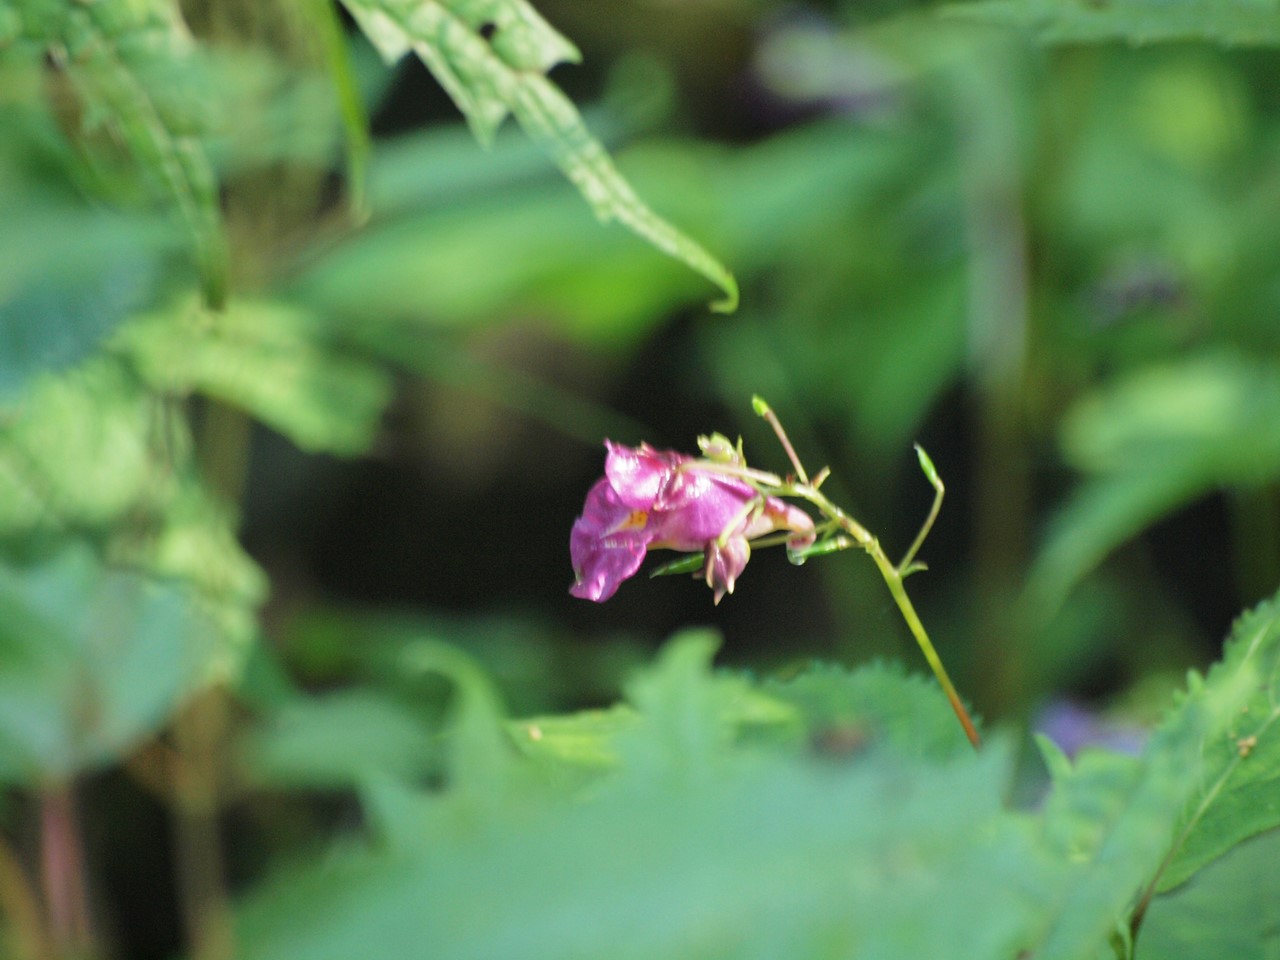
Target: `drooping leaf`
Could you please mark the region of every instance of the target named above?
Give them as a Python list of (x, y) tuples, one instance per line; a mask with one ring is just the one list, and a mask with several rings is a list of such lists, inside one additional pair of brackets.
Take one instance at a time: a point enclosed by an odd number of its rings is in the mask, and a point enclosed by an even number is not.
[(182, 304), (140, 320), (125, 330), (118, 344), (148, 383), (161, 392), (180, 395), (198, 391), (244, 409), (294, 441), (301, 449), (350, 455), (365, 451), (373, 440), (392, 389), (390, 375), (372, 363), (340, 350), (311, 314), (279, 301), (232, 300), (222, 312), (209, 312), (194, 304)]
[(958, 3), (943, 9), (948, 15), (1019, 27), (1031, 31), (1038, 41), (1048, 44), (1124, 41), (1135, 45), (1158, 42), (1204, 40), (1228, 46), (1269, 46), (1280, 44), (1280, 6), (1272, 0), (1109, 0), (1100, 3), (1083, 0), (981, 0), (973, 3)]
[(44, 45), (52, 61), (65, 73), (82, 104), (83, 132), (90, 137), (102, 130), (126, 147), (133, 162), (178, 210), (190, 236), (207, 303), (220, 307), (226, 292), (228, 256), (219, 206), (218, 187), (207, 153), (202, 126), (207, 119), (207, 94), (197, 52), (176, 4), (165, 0), (106, 0), (90, 4), (25, 4), (26, 37)]
[(218, 631), (179, 584), (157, 581), (135, 573), (108, 569), (84, 547), (71, 548), (33, 567), (0, 566), (0, 781), (29, 783), (67, 778), (80, 771), (117, 760), (139, 740), (161, 727), (185, 695), (207, 679), (218, 644)]
[(462, 111), (482, 144), (489, 142), (501, 121), (511, 113), (532, 138), (543, 145), (602, 221), (616, 219), (664, 253), (683, 262), (721, 287), (726, 297), (712, 308), (728, 313), (737, 308), (738, 292), (734, 277), (702, 247), (651, 210), (618, 171), (600, 143), (589, 133), (575, 107), (544, 74), (557, 63), (579, 59), (576, 49), (521, 0), (346, 0), (345, 5), (387, 62), (394, 62), (412, 50), (429, 68)]

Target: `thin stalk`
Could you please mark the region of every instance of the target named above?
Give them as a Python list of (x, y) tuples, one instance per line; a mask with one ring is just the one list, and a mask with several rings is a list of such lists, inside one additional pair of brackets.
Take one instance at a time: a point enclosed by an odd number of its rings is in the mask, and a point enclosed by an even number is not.
[(904, 588), (900, 571), (891, 564), (876, 540), (866, 549), (879, 569), (903, 617), (950, 703), (970, 742), (975, 749), (981, 747), (981, 739), (971, 718), (957, 692)]
[(12, 943), (22, 960), (54, 960), (56, 953), (42, 910), (39, 896), (18, 855), (6, 838), (0, 836), (0, 910), (5, 916)]
[(805, 485), (809, 486), (809, 480), (806, 472), (777, 416), (765, 402), (757, 396), (753, 398), (753, 405), (757, 413), (767, 421), (774, 430), (789, 459), (795, 469), (797, 478)]
[(93, 954), (93, 935), (87, 896), (83, 844), (75, 808), (73, 788), (69, 781), (50, 785), (40, 792), (40, 828), (41, 876), (51, 938), (57, 953), (64, 957), (85, 957)]
[(931, 530), (939, 514), (945, 493), (945, 488), (931, 460), (920, 445), (916, 444), (915, 449), (926, 476), (935, 491), (934, 501), (930, 510), (916, 537), (896, 569), (900, 578), (921, 567), (911, 567), (915, 557)]
[(807, 476), (780, 422), (767, 403), (760, 396), (753, 396), (752, 403), (754, 411), (770, 423), (796, 469), (800, 484), (786, 483), (762, 492), (770, 495), (798, 497), (811, 503), (853, 538), (874, 560), (912, 634), (948, 700), (968, 739), (975, 749), (980, 747), (981, 739), (971, 718), (948, 675), (903, 585), (903, 577), (921, 567), (912, 565), (916, 554), (930, 531), (939, 512), (944, 494), (944, 486), (930, 458), (918, 444), (915, 448), (921, 467), (936, 492), (933, 505), (919, 532), (899, 565), (894, 567), (876, 538), (807, 481)]

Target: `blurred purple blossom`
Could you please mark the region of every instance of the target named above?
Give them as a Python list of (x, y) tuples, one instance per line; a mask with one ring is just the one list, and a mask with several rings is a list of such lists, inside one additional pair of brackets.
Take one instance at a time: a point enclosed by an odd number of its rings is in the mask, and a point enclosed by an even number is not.
[(1046, 705), (1038, 714), (1034, 727), (1037, 731), (1050, 739), (1070, 758), (1086, 747), (1101, 747), (1122, 753), (1135, 754), (1141, 753), (1150, 732), (1137, 723), (1111, 719), (1072, 701), (1055, 700)]
[(650, 547), (705, 554), (704, 576), (718, 603), (725, 593), (731, 593), (750, 556), (750, 540), (775, 531), (794, 531), (793, 547), (812, 541), (814, 523), (807, 513), (775, 497), (764, 497), (746, 481), (726, 473), (711, 463), (672, 451), (659, 451), (646, 444), (634, 449), (607, 441), (606, 475), (589, 490), (583, 513), (574, 524), (570, 544), (575, 580), (570, 592), (575, 596), (601, 602), (614, 595), (620, 583), (636, 572)]

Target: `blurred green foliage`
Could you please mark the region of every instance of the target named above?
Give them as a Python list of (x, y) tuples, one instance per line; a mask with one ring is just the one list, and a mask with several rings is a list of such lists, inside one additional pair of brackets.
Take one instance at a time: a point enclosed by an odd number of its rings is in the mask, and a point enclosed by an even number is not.
[[(1275, 0), (983, 0), (939, 6), (826, 2), (789, 10), (764, 0), (533, 8), (522, 0), (0, 0), (0, 781), (0, 937), (15, 957), (992, 957), (1271, 956), (1279, 685), (1280, 453), (1279, 114), (1271, 72), (1280, 19)], [(604, 438), (678, 443), (739, 425), (755, 462), (767, 436), (745, 414), (752, 393), (772, 398), (808, 463), (832, 465), (828, 489), (889, 543), (911, 536), (929, 499), (908, 448), (924, 438), (952, 494), (919, 586), (924, 617), (988, 725), (991, 745), (974, 755), (939, 692), (896, 660), (840, 664), (902, 649), (853, 558), (821, 559), (796, 572), (758, 557), (719, 623), (742, 670), (715, 669), (716, 631), (684, 630), (653, 654), (687, 583), (631, 582), (605, 612), (570, 605), (564, 540)], [(1019, 733), (1045, 698), (1094, 688), (1147, 735), (1143, 753), (1020, 749)], [(415, 477), (429, 523), (361, 487), (335, 494), (338, 458)], [(1230, 611), (1258, 603), (1214, 667), (1167, 703), (1171, 676), (1208, 659)], [(327, 567), (379, 585), (357, 604), (301, 558), (318, 543)], [(160, 806), (172, 841), (118, 828), (147, 804)], [(1223, 516), (1169, 545), (1169, 532), (1206, 504)], [(170, 859), (135, 890), (97, 879)], [(731, 311), (733, 318), (705, 317), (708, 279)], [(445, 120), (431, 79), (462, 114)], [(292, 521), (314, 538), (267, 535)]]

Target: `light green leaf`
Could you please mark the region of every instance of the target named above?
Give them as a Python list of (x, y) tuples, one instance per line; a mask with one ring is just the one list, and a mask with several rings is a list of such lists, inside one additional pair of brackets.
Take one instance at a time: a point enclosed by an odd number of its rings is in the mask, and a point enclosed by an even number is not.
[(1048, 44), (1123, 41), (1138, 45), (1163, 41), (1205, 40), (1228, 46), (1270, 46), (1280, 43), (1280, 5), (1273, 0), (1108, 0), (1094, 3), (1087, 0), (983, 0), (944, 7), (946, 15), (1020, 27), (1031, 32), (1039, 42)]
[(44, 376), (16, 403), (0, 412), (0, 534), (9, 546), (83, 536), (100, 543), (116, 562), (184, 583), (203, 614), (220, 626), (225, 644), (217, 649), (216, 670), (226, 677), (234, 673), (256, 629), (256, 611), (266, 594), (265, 577), (236, 541), (231, 514), (214, 503), (195, 474), (191, 459), (191, 441), (186, 422), (163, 400), (151, 394), (113, 357), (104, 356), (58, 377)]
[(217, 648), (217, 630), (179, 584), (154, 581), (135, 573), (108, 569), (84, 547), (67, 550), (37, 566), (0, 566), (0, 780), (10, 783), (65, 779), (81, 771), (120, 759), (139, 740), (161, 728), (186, 693), (208, 678), (211, 659)]
[(301, 449), (351, 455), (366, 451), (373, 440), (393, 388), (388, 374), (373, 363), (337, 348), (326, 335), (322, 325), (301, 308), (273, 301), (233, 300), (221, 312), (208, 312), (192, 302), (145, 317), (123, 331), (117, 347), (128, 356), (148, 383), (161, 392), (181, 395), (199, 391), (247, 411), (294, 441)]
[(518, 956), (525, 960), (577, 958), (814, 958), (868, 956), (891, 960), (1014, 956), (1026, 942), (1045, 872), (1017, 821), (1004, 813), (1000, 799), (1008, 779), (1008, 751), (997, 749), (933, 767), (906, 766), (888, 757), (835, 769), (825, 764), (798, 765), (783, 758), (721, 778), (695, 778), (674, 789), (628, 778), (586, 800), (486, 818), (473, 829), (440, 833), (421, 846), (335, 851), (322, 869), (304, 868), (282, 874), (250, 897), (239, 912), (239, 944), (247, 960), (346, 958), (377, 943), (379, 956), (473, 958)]
[[(1273, 707), (1280, 683), (1280, 605), (1274, 599), (1238, 622), (1224, 659), (1204, 680), (1192, 673), (1186, 692), (1154, 735), (1140, 758), (1133, 758), (1098, 750), (1083, 752), (1071, 766), (1054, 750), (1047, 755), (1054, 782), (1042, 816), (1044, 842), (1053, 855), (1073, 870), (1048, 907), (1050, 920), (1036, 960), (1065, 960), (1092, 956), (1118, 930), (1127, 929), (1130, 915), (1157, 888), (1166, 889), (1183, 880), (1241, 840), (1280, 824), (1280, 795), (1275, 788), (1275, 770), (1280, 764), (1280, 747), (1271, 728), (1278, 714)], [(1255, 749), (1260, 753), (1258, 767), (1249, 767)]]
[(1111, 551), (1168, 512), (1223, 486), (1259, 484), (1280, 475), (1280, 365), (1231, 354), (1212, 354), (1138, 371), (1085, 397), (1068, 413), (1061, 432), (1066, 459), (1086, 477), (1053, 522), (1030, 577), (1027, 594), (1042, 613), (1057, 608), (1071, 588)]
[(162, 408), (118, 364), (105, 360), (87, 364), (59, 377), (45, 376), (0, 415), (0, 531), (11, 537), (70, 530), (104, 530), (127, 513), (140, 522), (157, 517), (178, 482), (173, 467), (188, 455), (191, 442), (183, 424), (173, 420), (166, 425)]
[(1187, 884), (1153, 900), (1136, 943), (1136, 960), (1203, 960), (1209, 956), (1239, 960), (1276, 960), (1280, 955), (1280, 931), (1275, 922), (1275, 904), (1280, 901), (1280, 872), (1275, 868), (1280, 856), (1280, 832), (1274, 832), (1246, 841), (1197, 873)]
[(590, 134), (573, 104), (544, 74), (556, 62), (577, 59), (577, 51), (521, 0), (346, 0), (344, 4), (388, 62), (394, 62), (411, 50), (423, 61), (461, 109), (481, 143), (489, 143), (502, 120), (511, 113), (530, 136), (546, 148), (559, 167), (584, 196), (602, 221), (616, 219), (658, 249), (685, 263), (721, 287), (726, 297), (712, 308), (727, 313), (737, 308), (738, 292), (735, 278), (706, 250), (652, 211), (619, 173), (601, 144)]
[(1232, 712), (1204, 740), (1198, 764), (1193, 770), (1197, 789), (1178, 824), (1178, 832), (1158, 888), (1169, 890), (1246, 838), (1280, 826), (1280, 724), (1280, 603), (1274, 597), (1241, 618), (1236, 624), (1222, 660), (1210, 672), (1201, 691), (1191, 693), (1187, 700), (1234, 697)]
[(272, 711), (245, 736), (238, 749), (241, 760), (251, 781), (275, 787), (320, 789), (351, 788), (378, 772), (413, 783), (432, 772), (438, 760), (434, 734), (419, 716), (393, 699), (368, 690), (357, 689), (299, 698)]

